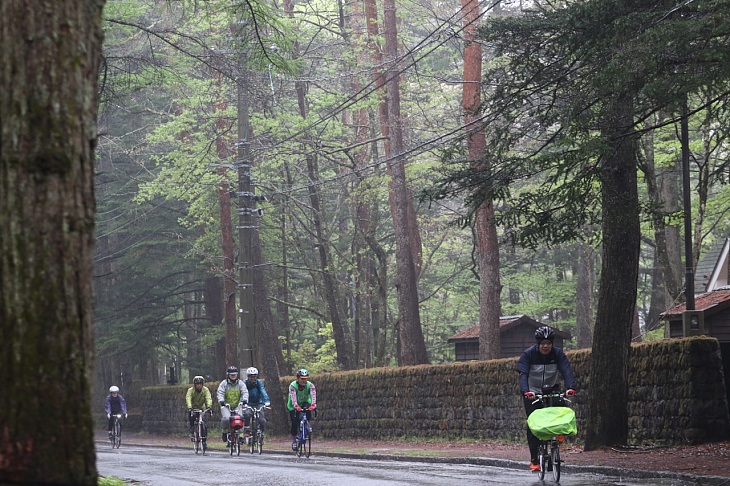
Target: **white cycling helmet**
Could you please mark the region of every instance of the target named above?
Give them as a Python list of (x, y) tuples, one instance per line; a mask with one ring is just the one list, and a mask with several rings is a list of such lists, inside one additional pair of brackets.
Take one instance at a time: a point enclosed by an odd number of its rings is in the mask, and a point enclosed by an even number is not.
[(253, 367), (249, 367), (246, 372), (247, 376), (258, 376), (259, 372), (257, 368)]
[(112, 386), (109, 388), (109, 392), (112, 393), (117, 393), (119, 392), (119, 388), (116, 386)]

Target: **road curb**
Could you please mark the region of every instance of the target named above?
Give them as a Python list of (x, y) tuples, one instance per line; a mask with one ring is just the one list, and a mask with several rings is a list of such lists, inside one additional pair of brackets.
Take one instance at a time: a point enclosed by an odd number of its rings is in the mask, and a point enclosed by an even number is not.
[[(328, 457), (352, 459), (362, 459), (383, 461), (414, 462), (444, 464), (460, 464), (497, 467), (522, 470), (526, 469), (526, 462), (493, 458), (465, 457), (420, 456), (374, 453), (359, 453), (320, 451), (312, 451), (312, 457)], [(730, 486), (730, 477), (701, 475), (663, 471), (646, 470), (605, 466), (594, 466), (572, 465), (567, 464), (563, 466), (563, 471), (568, 474), (573, 473), (597, 474), (610, 477), (625, 478), (648, 479), (654, 478), (678, 480), (704, 486)], [(148, 444), (133, 442), (123, 442), (123, 445), (146, 448), (163, 448), (187, 450), (191, 447), (172, 445)], [(277, 455), (292, 456), (292, 451), (269, 449), (265, 449), (267, 455)], [(103, 443), (108, 445), (108, 441), (96, 440), (99, 444)], [(245, 455), (250, 455), (247, 450)], [(216, 449), (215, 452), (223, 452)]]

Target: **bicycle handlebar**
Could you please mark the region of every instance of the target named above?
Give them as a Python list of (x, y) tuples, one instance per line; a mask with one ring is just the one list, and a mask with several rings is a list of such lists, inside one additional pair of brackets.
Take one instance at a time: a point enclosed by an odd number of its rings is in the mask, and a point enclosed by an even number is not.
[(566, 397), (565, 393), (551, 393), (547, 394), (535, 394), (536, 400), (533, 401), (532, 404), (535, 404), (539, 402), (543, 401), (544, 398), (560, 398), (564, 399), (567, 403), (572, 403), (572, 401)]

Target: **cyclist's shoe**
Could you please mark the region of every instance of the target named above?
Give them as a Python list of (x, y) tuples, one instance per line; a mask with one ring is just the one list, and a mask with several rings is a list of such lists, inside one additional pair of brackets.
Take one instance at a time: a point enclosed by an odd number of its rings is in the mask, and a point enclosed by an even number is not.
[(112, 437), (113, 434), (111, 430), (109, 430), (108, 433), (109, 437)]
[(262, 446), (264, 443), (264, 433), (262, 432), (259, 437), (259, 442)]
[(539, 464), (536, 464), (531, 462), (530, 465), (530, 470), (533, 472), (537, 472), (541, 469), (540, 468)]
[(224, 432), (222, 434), (222, 441), (225, 443), (229, 442), (228, 441), (228, 433)]
[(292, 450), (295, 451), (297, 450), (298, 446), (298, 442), (296, 437), (293, 437), (292, 440)]
[(247, 438), (251, 436), (251, 433), (250, 428), (245, 428), (244, 431), (245, 437), (247, 437)]

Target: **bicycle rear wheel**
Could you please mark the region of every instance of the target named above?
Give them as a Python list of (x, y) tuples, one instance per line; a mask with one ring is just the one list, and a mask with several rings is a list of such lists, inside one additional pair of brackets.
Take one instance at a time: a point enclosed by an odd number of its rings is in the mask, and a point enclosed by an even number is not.
[(558, 483), (560, 479), (561, 465), (560, 461), (559, 444), (555, 441), (551, 447), (551, 456), (552, 468), (553, 480)]
[(545, 442), (541, 442), (538, 449), (539, 463), (540, 469), (539, 467), (538, 475), (540, 480), (543, 480), (548, 466), (548, 459), (547, 446)]

